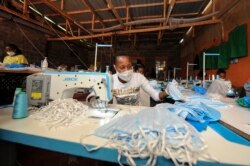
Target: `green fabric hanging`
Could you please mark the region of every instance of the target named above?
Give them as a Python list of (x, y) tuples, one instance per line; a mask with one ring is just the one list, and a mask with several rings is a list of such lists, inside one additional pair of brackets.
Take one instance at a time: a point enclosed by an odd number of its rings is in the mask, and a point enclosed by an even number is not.
[(230, 49), (228, 49), (228, 43), (222, 43), (219, 48), (219, 52), (220, 56), (218, 58), (217, 68), (221, 69), (225, 69), (228, 68), (230, 60)]
[[(206, 50), (204, 51), (207, 53), (218, 53), (221, 55), (217, 56), (206, 56), (206, 69), (220, 69), (218, 68), (224, 69), (228, 68), (231, 59), (247, 56), (248, 51), (247, 50), (247, 29), (246, 25), (243, 25), (238, 27), (233, 31), (229, 34), (229, 38), (228, 42), (224, 43), (223, 43), (219, 46), (213, 47)], [(201, 53), (200, 56), (199, 61), (199, 65), (200, 69), (202, 69), (203, 63), (203, 53)]]
[(229, 41), (228, 41), (230, 49), (230, 58), (238, 58), (242, 57), (247, 56), (247, 26), (245, 25), (243, 25), (236, 28), (236, 29), (229, 34)]

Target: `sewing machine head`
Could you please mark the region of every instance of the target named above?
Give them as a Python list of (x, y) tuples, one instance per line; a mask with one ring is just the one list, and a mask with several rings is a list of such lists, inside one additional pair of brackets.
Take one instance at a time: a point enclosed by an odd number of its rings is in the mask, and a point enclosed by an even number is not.
[(43, 72), (45, 73), (34, 74), (27, 77), (26, 90), (27, 91), (29, 104), (37, 106), (47, 104), (48, 101), (63, 98), (72, 98), (77, 89), (82, 88), (92, 89), (99, 98), (103, 101), (108, 102), (112, 99), (111, 88), (111, 80), (109, 74), (105, 73), (85, 72)]

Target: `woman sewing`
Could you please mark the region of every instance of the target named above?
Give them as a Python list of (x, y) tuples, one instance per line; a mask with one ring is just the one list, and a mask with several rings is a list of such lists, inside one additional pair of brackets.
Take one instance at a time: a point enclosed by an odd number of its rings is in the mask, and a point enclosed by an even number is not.
[(3, 63), (6, 64), (28, 64), (28, 62), (26, 58), (22, 53), (20, 49), (15, 45), (14, 44), (10, 44), (6, 46), (5, 47), (4, 52), (5, 50), (6, 56), (4, 58)]

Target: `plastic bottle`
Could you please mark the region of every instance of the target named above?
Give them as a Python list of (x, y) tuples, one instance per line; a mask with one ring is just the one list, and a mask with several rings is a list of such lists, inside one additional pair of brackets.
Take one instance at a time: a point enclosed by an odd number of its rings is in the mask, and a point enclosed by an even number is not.
[(42, 62), (42, 70), (47, 70), (48, 68), (48, 64), (47, 57), (45, 57), (45, 58)]
[(106, 65), (106, 73), (109, 73), (109, 67), (110, 66)]

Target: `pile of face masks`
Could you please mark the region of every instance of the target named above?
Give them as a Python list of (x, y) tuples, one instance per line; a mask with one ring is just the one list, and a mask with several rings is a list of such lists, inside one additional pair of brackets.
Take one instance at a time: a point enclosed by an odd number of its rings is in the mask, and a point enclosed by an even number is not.
[(178, 100), (185, 101), (185, 99), (184, 95), (183, 95), (178, 87), (178, 84), (174, 83), (177, 81), (173, 81), (173, 82), (168, 83), (166, 90), (165, 88), (166, 93), (170, 95), (174, 100)]
[(197, 85), (193, 86), (193, 90), (197, 93), (202, 95), (206, 94), (207, 90), (208, 89), (202, 88), (204, 87), (196, 86)]
[(193, 121), (197, 121), (203, 123), (206, 121), (212, 122), (213, 121), (217, 121), (220, 119), (221, 115), (216, 109), (212, 108), (201, 102), (201, 103), (194, 104), (184, 103), (179, 103), (175, 105), (169, 106), (167, 109), (172, 112), (173, 112), (184, 119), (190, 120)]
[(69, 99), (59, 99), (51, 102), (46, 106), (36, 109), (31, 113), (31, 115), (34, 119), (39, 121), (43, 124), (49, 127), (49, 129), (61, 127), (69, 127), (80, 124), (87, 115), (88, 106), (71, 98), (67, 98)]
[[(189, 165), (195, 164), (199, 158), (213, 159), (206, 151), (207, 147), (206, 143), (195, 129), (182, 119), (175, 115), (175, 114), (168, 111), (157, 108), (149, 108), (133, 115), (128, 115), (115, 119), (99, 128), (95, 131), (94, 135), (108, 139), (110, 140), (106, 143), (118, 150), (118, 161), (120, 165), (122, 165), (121, 160), (122, 156), (125, 156), (129, 165), (136, 165), (135, 159), (143, 159), (147, 161), (142, 165), (155, 165), (157, 161), (157, 157), (161, 156), (167, 159), (171, 159), (175, 165), (182, 165), (186, 163)], [(97, 150), (101, 147), (90, 148), (83, 143), (84, 136), (81, 140), (82, 145), (89, 151)]]
[(190, 104), (194, 105), (200, 103), (204, 103), (206, 105), (215, 109), (222, 107), (227, 107), (228, 105), (218, 100), (204, 96), (198, 95), (190, 95), (186, 98), (188, 99), (186, 100), (188, 104)]

